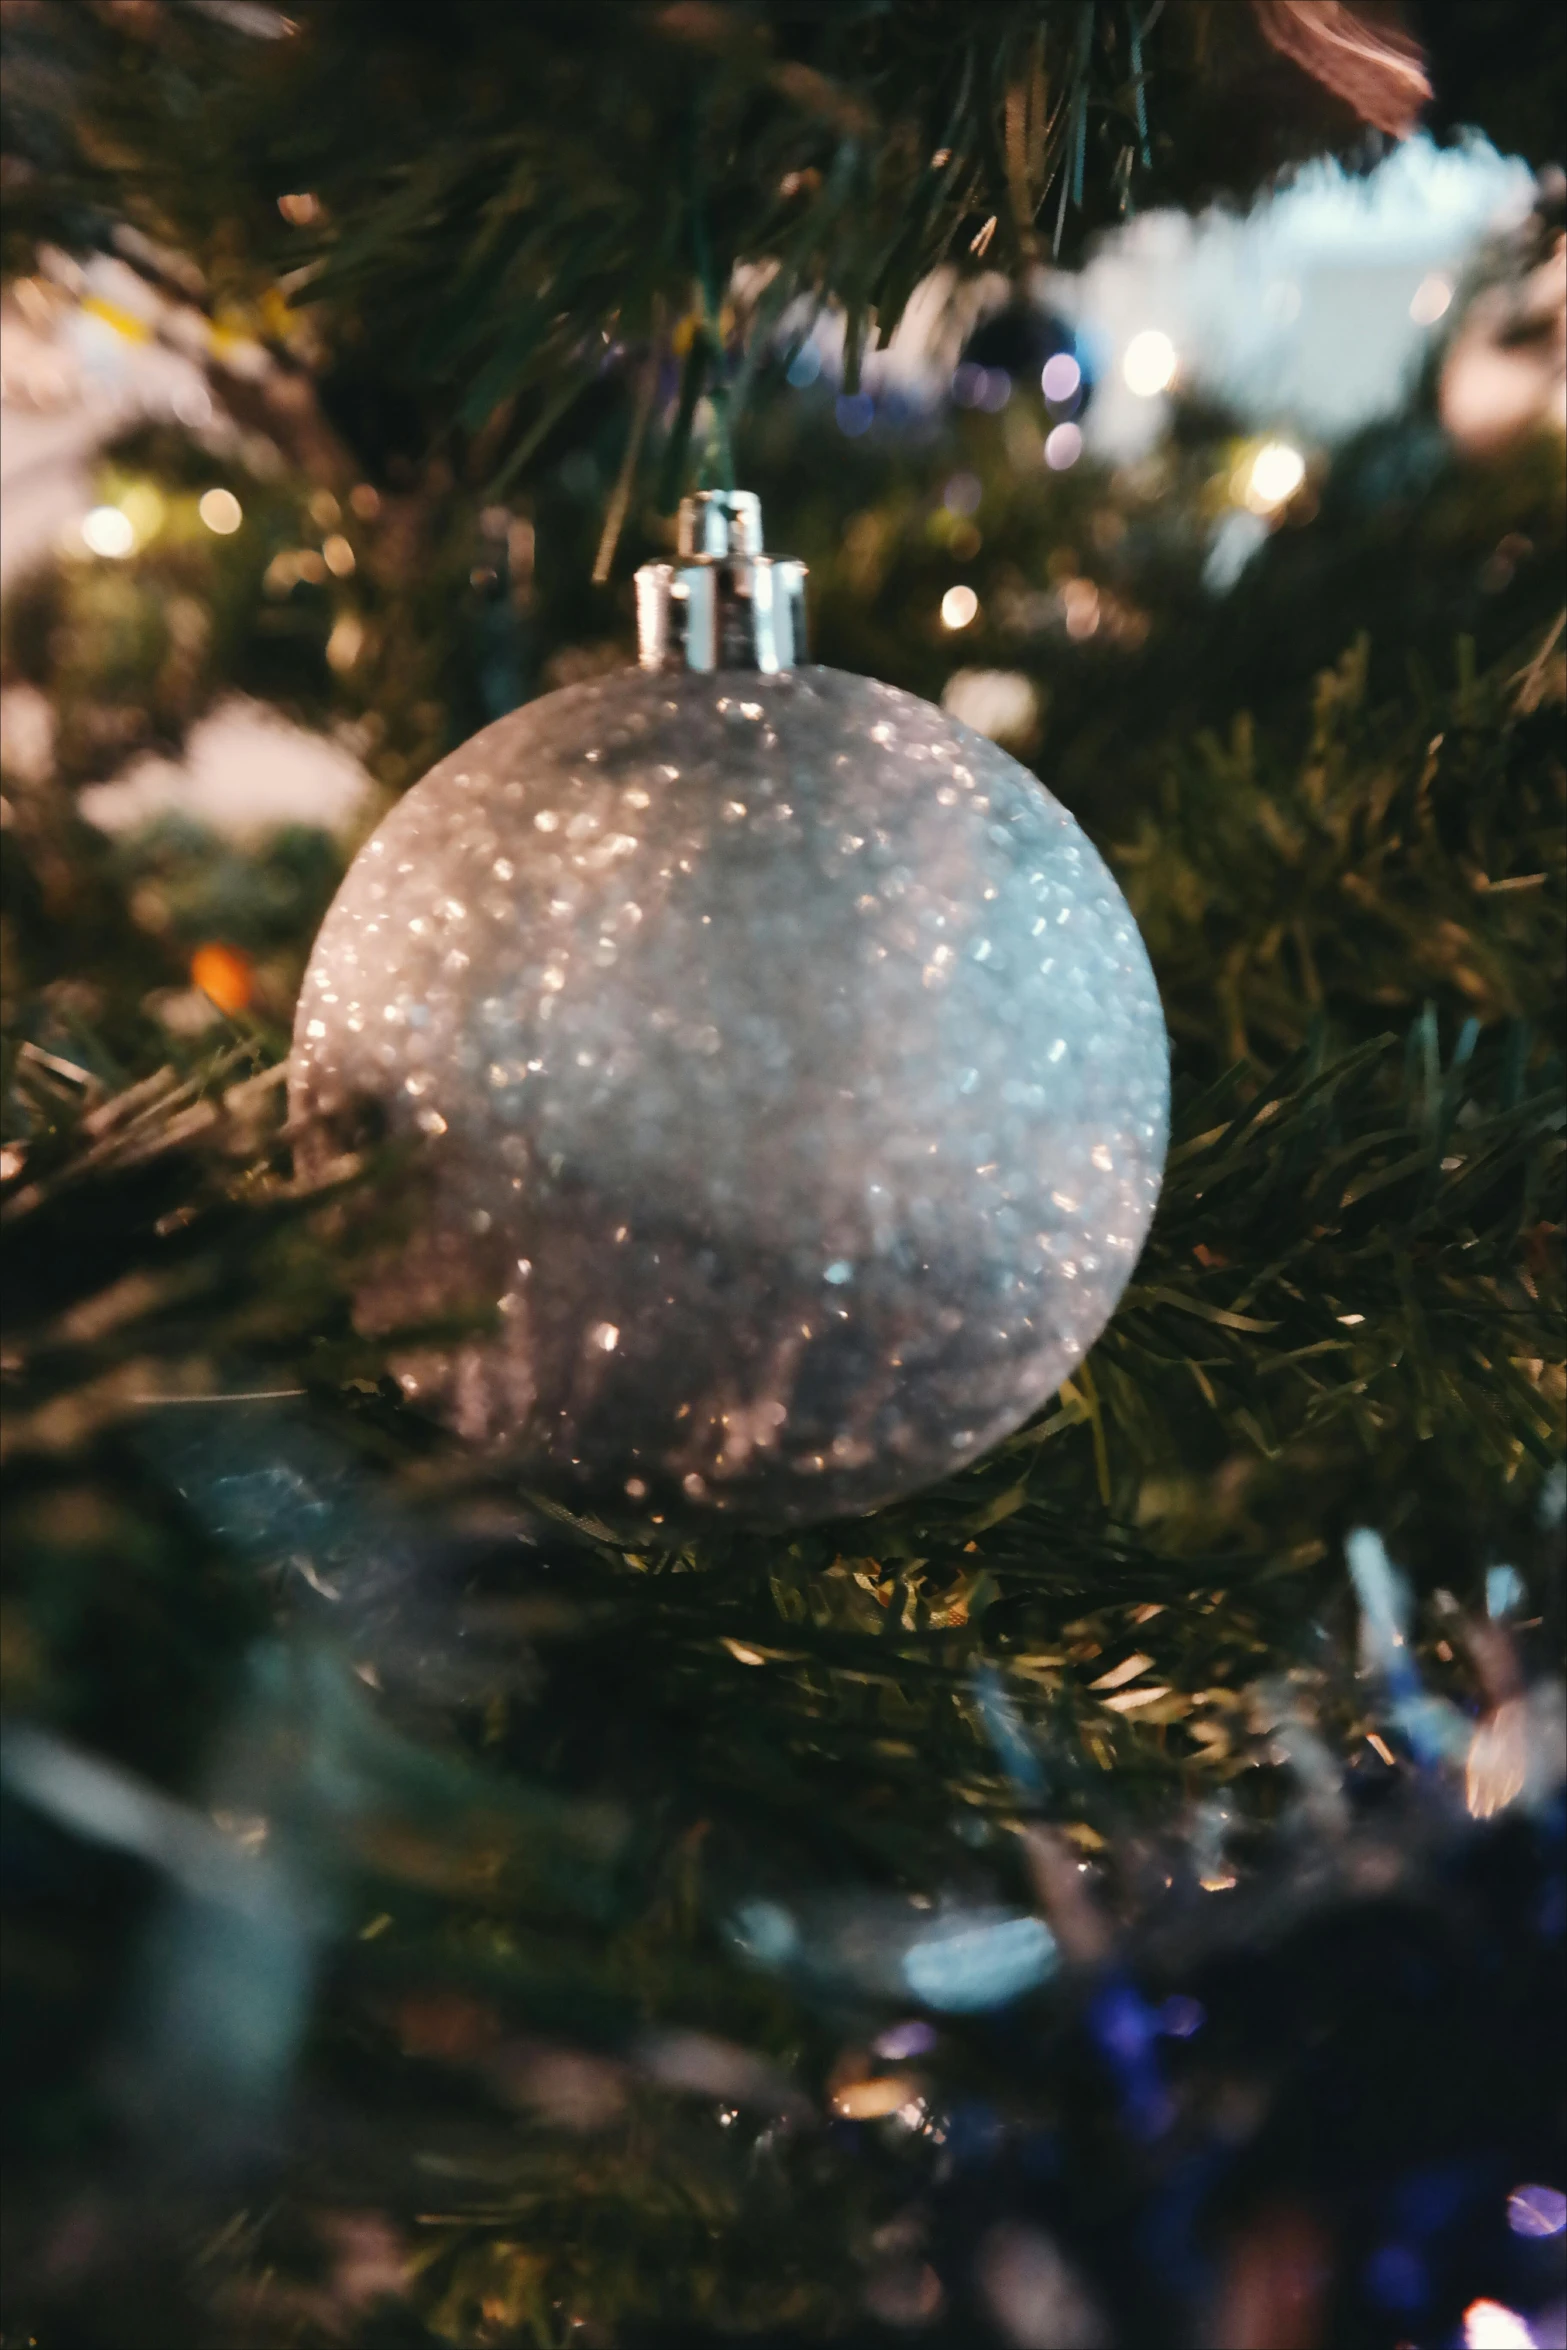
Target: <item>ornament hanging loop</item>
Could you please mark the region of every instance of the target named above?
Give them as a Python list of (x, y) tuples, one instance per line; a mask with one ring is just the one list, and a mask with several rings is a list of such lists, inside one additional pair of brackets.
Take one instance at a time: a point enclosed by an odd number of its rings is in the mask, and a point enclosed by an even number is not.
[(806, 566), (798, 560), (764, 555), (760, 502), (753, 492), (708, 490), (683, 499), (679, 512), (676, 562), (644, 564), (636, 574), (639, 662), (643, 669), (708, 671), (739, 669), (775, 674), (793, 667), (806, 657), (804, 586)]

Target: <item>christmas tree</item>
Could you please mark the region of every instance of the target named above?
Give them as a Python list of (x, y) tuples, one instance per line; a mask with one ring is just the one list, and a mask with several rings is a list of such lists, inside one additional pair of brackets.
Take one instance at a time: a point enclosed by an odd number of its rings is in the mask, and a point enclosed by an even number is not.
[[(4, 2339), (54, 2345), (815, 2343), (1361, 2345), (1564, 2338), (1562, 1476), (1563, 768), (1561, 30), (1523, 7), (902, 0), (424, 9), (352, 0), (7, 0), (4, 153), (7, 437), (88, 418), (63, 511), (23, 540), (31, 457), (6, 466), (4, 887), (6, 2259)], [(406, 1156), (382, 1137), (314, 1173), (285, 1114), (290, 1027), (312, 943), (352, 853), (423, 772), (491, 720), (634, 659), (634, 569), (671, 555), (682, 496), (742, 486), (809, 572), (812, 659), (919, 693), (1030, 764), (1111, 865), (1148, 945), (1172, 1043), (1171, 1145), (1155, 1224), (1108, 1328), (1040, 1412), (969, 1467), (872, 1513), (802, 1525), (621, 1518), (461, 1444), (400, 1380), (397, 1340), (358, 1311), (368, 1264), (418, 1238)], [(1434, 154), (1507, 156), (1527, 194), (1455, 268), (1397, 293), (1423, 338), (1399, 395), (1334, 429), (1285, 389), (1252, 399), (1154, 325), (1116, 347), (1092, 313), (1093, 272), (1152, 222), (1254, 222), (1277, 187), (1365, 188), (1422, 123)]]

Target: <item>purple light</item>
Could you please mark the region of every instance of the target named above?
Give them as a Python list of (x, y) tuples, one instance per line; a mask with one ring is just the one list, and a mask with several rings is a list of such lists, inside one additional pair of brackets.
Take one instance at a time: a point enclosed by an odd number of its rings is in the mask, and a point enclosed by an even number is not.
[(1201, 2003), (1194, 1998), (1184, 1995), (1173, 1995), (1165, 2000), (1158, 2011), (1160, 2029), (1167, 2035), (1184, 2039), (1192, 2036), (1201, 2028), (1206, 2019), (1206, 2012)]
[(1041, 387), (1047, 401), (1063, 405), (1078, 393), (1082, 382), (1081, 364), (1070, 353), (1058, 352), (1046, 362), (1041, 374)]
[(1046, 465), (1052, 470), (1065, 470), (1075, 463), (1082, 452), (1083, 436), (1081, 431), (1074, 423), (1064, 422), (1056, 426), (1045, 439), (1043, 452)]
[(912, 2019), (891, 2027), (873, 2043), (874, 2053), (884, 2059), (895, 2061), (925, 2054), (936, 2046), (938, 2034), (929, 2023), (919, 2019)]
[(1567, 2226), (1567, 2194), (1543, 2184), (1525, 2184), (1514, 2189), (1508, 2198), (1507, 2211), (1509, 2227), (1516, 2235), (1543, 2238), (1561, 2234)]

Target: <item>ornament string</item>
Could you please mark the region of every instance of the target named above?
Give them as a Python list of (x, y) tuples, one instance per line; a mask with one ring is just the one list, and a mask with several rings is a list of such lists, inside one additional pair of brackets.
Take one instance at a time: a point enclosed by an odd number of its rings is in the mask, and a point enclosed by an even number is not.
[(664, 348), (662, 299), (655, 294), (648, 349), (640, 375), (625, 451), (606, 513), (591, 576), (594, 585), (607, 583), (626, 516), (662, 366)]
[(694, 108), (690, 125), (690, 193), (692, 240), (697, 284), (701, 307), (697, 338), (705, 342), (711, 379), (708, 396), (712, 425), (702, 459), (697, 486), (734, 492), (736, 486), (729, 412), (729, 387), (725, 379), (721, 305), (703, 194), (700, 149)]

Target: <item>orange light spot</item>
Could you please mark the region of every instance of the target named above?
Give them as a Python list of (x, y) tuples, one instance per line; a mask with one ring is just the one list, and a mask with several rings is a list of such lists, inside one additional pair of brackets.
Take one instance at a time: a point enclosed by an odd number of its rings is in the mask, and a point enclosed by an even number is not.
[(243, 1010), (251, 1001), (254, 985), (254, 971), (250, 958), (239, 949), (221, 943), (209, 942), (200, 946), (193, 955), (190, 966), (190, 976), (194, 986), (208, 997), (220, 1011), (231, 1015)]

